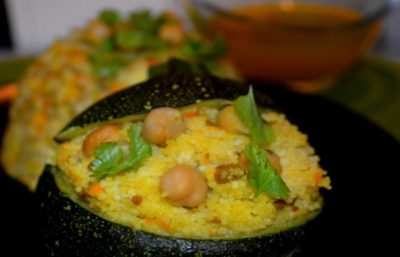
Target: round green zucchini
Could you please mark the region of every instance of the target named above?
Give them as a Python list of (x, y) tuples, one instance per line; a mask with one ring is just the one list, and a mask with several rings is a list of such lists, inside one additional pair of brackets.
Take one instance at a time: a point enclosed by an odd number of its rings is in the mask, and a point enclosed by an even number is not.
[[(304, 237), (304, 225), (298, 223), (292, 228), (272, 234), (254, 236), (249, 238), (200, 240), (157, 235), (123, 226), (107, 220), (98, 215), (92, 210), (75, 194), (65, 184), (62, 173), (57, 166), (47, 165), (41, 178), (35, 193), (38, 204), (39, 223), (48, 253), (52, 256), (86, 256), (116, 256), (120, 257), (129, 256), (262, 256), (277, 257), (292, 256), (299, 251)], [(247, 93), (248, 88), (240, 83), (222, 79), (209, 75), (189, 73), (159, 75), (145, 82), (117, 93), (100, 101), (89, 108), (70, 122), (55, 138), (58, 143), (68, 140), (80, 134), (95, 124), (118, 119), (129, 119), (133, 120), (153, 108), (164, 106), (181, 107), (193, 104), (200, 104), (204, 101), (225, 99), (230, 100)], [(270, 103), (269, 98), (256, 92), (256, 99), (259, 105), (266, 107)], [(315, 217), (317, 213), (312, 213), (305, 222)]]
[(55, 180), (56, 176), (60, 179), (58, 167), (47, 165), (41, 178), (36, 193), (40, 208), (39, 213), (39, 223), (46, 250), (50, 256), (65, 257), (98, 257), (113, 256), (117, 257), (150, 256), (160, 257), (169, 256), (200, 256), (204, 257), (233, 256), (253, 256), (286, 257), (292, 256), (300, 251), (301, 244), (304, 239), (304, 226), (295, 227), (289, 230), (270, 235), (228, 240), (202, 240), (179, 238), (158, 235), (132, 229), (109, 221), (93, 213), (69, 198), (68, 190), (61, 191)]

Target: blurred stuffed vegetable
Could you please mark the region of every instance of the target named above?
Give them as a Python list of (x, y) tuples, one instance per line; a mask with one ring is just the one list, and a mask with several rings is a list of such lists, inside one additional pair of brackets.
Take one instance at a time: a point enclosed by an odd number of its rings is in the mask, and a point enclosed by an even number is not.
[(52, 136), (71, 118), (97, 100), (126, 87), (145, 80), (148, 76), (148, 68), (162, 63), (172, 57), (178, 57), (194, 63), (202, 63), (214, 73), (223, 77), (238, 78), (235, 68), (223, 59), (225, 49), (223, 40), (208, 41), (185, 31), (181, 22), (173, 13), (154, 14), (147, 10), (133, 12), (125, 16), (113, 10), (105, 10), (84, 27), (74, 30), (66, 37), (54, 42), (50, 48), (37, 57), (23, 77), (17, 82), (18, 93), (11, 106), (10, 118), (3, 142), (1, 159), (6, 172), (33, 190), (45, 162), (52, 162), (53, 147)]

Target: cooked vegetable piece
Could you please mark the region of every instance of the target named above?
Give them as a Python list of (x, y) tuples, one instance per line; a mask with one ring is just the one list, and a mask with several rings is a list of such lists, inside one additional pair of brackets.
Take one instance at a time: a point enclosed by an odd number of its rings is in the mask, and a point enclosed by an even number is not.
[(231, 165), (220, 165), (216, 167), (216, 172), (215, 170), (214, 177), (215, 181), (219, 184), (225, 184), (235, 180), (239, 179), (245, 175), (245, 169), (243, 169), (237, 165)]
[(256, 144), (252, 143), (246, 147), (245, 152), (246, 156), (250, 161), (248, 168), (248, 178), (249, 182), (256, 190), (256, 196), (263, 192), (267, 193), (270, 196), (277, 199), (286, 199), (289, 193), (289, 190), (285, 183), (279, 175), (269, 160), (264, 150)]
[(239, 118), (245, 126), (249, 131), (252, 138), (255, 142), (261, 145), (265, 146), (271, 143), (275, 138), (274, 133), (272, 129), (268, 124), (263, 121), (258, 111), (254, 97), (252, 88), (250, 87), (249, 91), (247, 95), (238, 97), (233, 103)]
[(147, 143), (144, 140), (140, 135), (141, 133), (141, 128), (137, 125), (133, 125), (128, 130), (128, 134), (130, 139), (129, 152), (127, 156), (123, 159), (123, 152), (121, 148), (118, 144), (114, 142), (104, 143), (97, 148), (95, 153), (96, 159), (91, 163), (90, 168), (93, 171), (96, 178), (100, 179), (107, 175), (114, 174), (125, 171), (130, 170), (135, 170), (140, 167), (143, 161), (151, 156), (152, 154), (151, 146)]
[(143, 200), (143, 199), (144, 198), (139, 195), (135, 195), (131, 198), (131, 202), (135, 205), (136, 205), (136, 206), (141, 204)]

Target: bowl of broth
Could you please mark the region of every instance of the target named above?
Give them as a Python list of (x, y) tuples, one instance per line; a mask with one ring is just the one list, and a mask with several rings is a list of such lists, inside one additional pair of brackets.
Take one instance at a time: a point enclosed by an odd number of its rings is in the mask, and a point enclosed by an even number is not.
[(228, 47), (228, 55), (245, 77), (250, 79), (283, 82), (314, 80), (325, 77), (339, 74), (350, 67), (357, 59), (368, 51), (378, 36), (382, 19), (390, 8), (391, 1), (370, 0), (322, 1), (301, 1), (287, 0), (275, 1), (245, 0), (241, 1), (233, 0), (222, 0), (218, 1), (206, 0), (192, 0), (189, 5), (188, 12), (196, 28), (204, 35), (210, 36), (222, 35), (226, 40)]

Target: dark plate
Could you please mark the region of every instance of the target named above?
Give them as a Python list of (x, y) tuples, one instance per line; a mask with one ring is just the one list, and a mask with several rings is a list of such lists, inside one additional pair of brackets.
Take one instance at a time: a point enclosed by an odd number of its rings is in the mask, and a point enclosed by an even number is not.
[[(320, 97), (295, 94), (275, 87), (259, 87), (270, 95), (280, 109), (285, 112), (290, 120), (299, 126), (301, 130), (309, 135), (309, 139), (321, 158), (321, 165), (328, 170), (332, 179), (333, 191), (323, 191), (326, 203), (322, 213), (316, 220), (309, 224), (307, 242), (302, 256), (363, 256), (369, 254), (377, 256), (388, 256), (394, 253), (398, 220), (395, 216), (397, 207), (396, 186), (396, 178), (399, 171), (400, 145), (396, 140), (383, 131), (360, 116), (355, 114), (340, 106)], [(1, 252), (14, 256), (40, 256), (40, 243), (35, 224), (35, 218), (32, 203), (32, 197), (25, 188), (10, 179), (0, 171), (1, 221)], [(6, 118), (7, 106), (0, 106), (1, 131), (4, 127)]]

